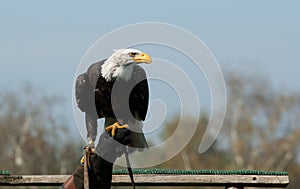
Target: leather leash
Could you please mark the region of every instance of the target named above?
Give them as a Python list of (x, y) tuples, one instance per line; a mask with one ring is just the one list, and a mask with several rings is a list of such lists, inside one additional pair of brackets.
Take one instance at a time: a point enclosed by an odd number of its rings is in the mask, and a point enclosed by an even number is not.
[(132, 186), (133, 189), (135, 189), (135, 184), (134, 180), (133, 173), (129, 159), (128, 151), (126, 147), (127, 146), (124, 146), (124, 150), (125, 156), (127, 167), (131, 182)]

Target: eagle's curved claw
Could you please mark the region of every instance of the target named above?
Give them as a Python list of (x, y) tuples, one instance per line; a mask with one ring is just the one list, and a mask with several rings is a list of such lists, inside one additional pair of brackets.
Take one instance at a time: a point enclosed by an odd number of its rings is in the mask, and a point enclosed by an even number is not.
[(105, 128), (106, 132), (111, 132), (112, 137), (114, 137), (116, 135), (116, 131), (117, 129), (121, 129), (128, 128), (128, 124), (122, 125), (121, 125), (117, 122)]

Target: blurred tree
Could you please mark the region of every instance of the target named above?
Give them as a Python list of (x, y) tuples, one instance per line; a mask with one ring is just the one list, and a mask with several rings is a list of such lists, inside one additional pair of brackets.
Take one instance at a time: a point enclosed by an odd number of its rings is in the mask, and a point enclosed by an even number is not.
[(279, 170), (280, 171), (287, 170), (288, 166), (295, 162), (299, 151), (300, 137), (300, 100), (299, 95), (290, 94), (283, 90), (273, 90), (266, 78), (258, 76), (250, 76), (234, 73), (229, 73), (226, 78), (228, 91), (228, 105), (225, 122), (223, 127), (224, 129), (222, 140), (228, 140), (235, 168), (244, 169)]
[(29, 85), (14, 91), (1, 91), (0, 96), (0, 147), (1, 151), (0, 162), (0, 170), (9, 170), (13, 173), (18, 174), (64, 174), (73, 172), (80, 158), (79, 148), (79, 144), (70, 138), (67, 131), (67, 125), (59, 106), (62, 100), (56, 96), (50, 97), (45, 95), (38, 90), (33, 88)]
[(230, 72), (226, 74), (226, 79), (228, 91), (228, 105), (226, 117), (223, 128), (224, 132), (222, 134), (221, 140), (225, 141), (229, 144), (230, 154), (233, 160), (232, 164), (232, 168), (237, 169), (251, 169), (281, 171), (288, 171), (290, 176), (290, 184), (288, 188), (298, 188), (300, 179), (299, 175), (300, 167), (299, 163), (300, 157), (300, 139), (300, 99), (299, 94), (294, 94), (282, 89), (274, 90), (266, 78), (257, 75), (253, 76), (235, 72)]
[[(208, 118), (205, 114), (204, 116), (200, 117), (197, 128), (193, 136), (188, 144), (180, 153), (170, 160), (160, 165), (161, 168), (180, 169), (214, 169), (216, 168), (221, 169), (225, 169), (227, 164), (226, 156), (226, 152), (221, 149), (214, 143), (211, 147), (207, 152), (203, 154), (199, 154), (198, 151), (200, 143), (208, 122)], [(161, 136), (163, 140), (167, 139), (174, 133), (180, 119), (176, 118), (173, 121), (166, 124), (165, 129)], [(184, 118), (183, 123), (187, 129), (191, 124), (191, 117), (186, 117), (188, 118)], [(176, 149), (177, 144), (174, 144), (174, 146), (168, 148), (171, 149)], [(180, 139), (176, 142), (181, 143)], [(221, 161), (220, 157), (224, 157)], [(168, 149), (165, 150), (167, 154)], [(182, 140), (186, 140), (183, 137)]]

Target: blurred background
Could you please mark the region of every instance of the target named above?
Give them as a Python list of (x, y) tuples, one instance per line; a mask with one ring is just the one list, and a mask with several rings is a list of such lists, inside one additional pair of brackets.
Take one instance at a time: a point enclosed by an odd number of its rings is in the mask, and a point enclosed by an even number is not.
[[(209, 90), (203, 90), (201, 94), (202, 110), (200, 117), (185, 117), (184, 122), (187, 126), (194, 118), (200, 121), (193, 138), (183, 151), (170, 160), (156, 167), (174, 169), (253, 169), (271, 171), (289, 171), (291, 185), (287, 188), (298, 188), (300, 181), (300, 64), (299, 48), (300, 40), (300, 3), (296, 1), (279, 1), (273, 0), (244, 2), (236, 1), (195, 1), (177, 2), (157, 1), (91, 1), (87, 2), (71, 1), (52, 1), (44, 2), (32, 0), (24, 1), (1, 1), (0, 12), (0, 129), (0, 170), (9, 170), (14, 174), (69, 174), (74, 171), (82, 154), (82, 147), (85, 143), (79, 133), (73, 118), (72, 99), (73, 82), (77, 68), (84, 53), (98, 38), (109, 32), (122, 26), (139, 22), (163, 22), (179, 26), (193, 33), (205, 43), (214, 55), (224, 74), (227, 92), (227, 110), (225, 120), (220, 134), (211, 148), (203, 154), (198, 154), (198, 148), (209, 118)], [(159, 140), (164, 141), (173, 133), (177, 126), (179, 112), (175, 108), (159, 129), (159, 134), (148, 138), (149, 143), (155, 143)], [(167, 58), (172, 62), (172, 57), (170, 53)], [(205, 81), (198, 84), (206, 85)]]

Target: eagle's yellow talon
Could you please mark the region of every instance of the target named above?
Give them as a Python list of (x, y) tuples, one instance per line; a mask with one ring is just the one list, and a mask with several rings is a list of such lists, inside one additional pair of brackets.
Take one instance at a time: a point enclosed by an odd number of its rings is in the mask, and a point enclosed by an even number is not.
[(114, 136), (115, 136), (116, 131), (117, 129), (121, 129), (128, 128), (128, 124), (122, 125), (121, 125), (117, 122), (105, 128), (106, 131), (109, 132), (111, 131), (111, 135)]

